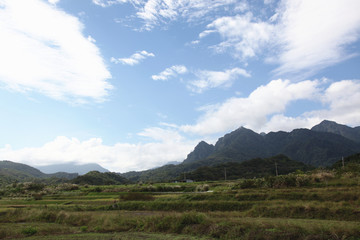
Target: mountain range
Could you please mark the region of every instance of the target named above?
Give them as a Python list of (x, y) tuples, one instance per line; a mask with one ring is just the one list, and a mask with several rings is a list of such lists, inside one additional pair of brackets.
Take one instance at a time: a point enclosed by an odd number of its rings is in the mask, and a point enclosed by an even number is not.
[(330, 121), (326, 120), (310, 129), (296, 129), (290, 132), (279, 131), (266, 134), (259, 134), (249, 129), (242, 127), (218, 139), (214, 146), (203, 141), (200, 142), (181, 164), (175, 165), (166, 165), (162, 167), (150, 170), (139, 172), (132, 172), (124, 173), (123, 176), (134, 181), (165, 181), (171, 179), (175, 179), (185, 172), (191, 172), (200, 167), (209, 166), (214, 166), (229, 162), (235, 162), (240, 163), (249, 160), (259, 158), (268, 158), (278, 155), (284, 155), (293, 160), (309, 165), (317, 167), (322, 166), (330, 166), (343, 157), (358, 153), (360, 152), (360, 127), (353, 128)]
[[(360, 127), (350, 127), (326, 120), (310, 129), (296, 129), (290, 132), (279, 131), (259, 134), (249, 129), (242, 127), (218, 139), (215, 145), (201, 141), (181, 164), (170, 164), (157, 168), (139, 172), (129, 172), (121, 174), (111, 173), (97, 164), (76, 165), (75, 163), (53, 165), (35, 168), (22, 164), (9, 161), (0, 161), (0, 185), (18, 181), (28, 181), (54, 178), (59, 179), (71, 179), (75, 182), (92, 184), (100, 181), (107, 184), (128, 182), (123, 177), (133, 182), (143, 181), (150, 182), (160, 182), (184, 179), (184, 173), (196, 180), (208, 180), (223, 179), (223, 169), (228, 169), (228, 178), (257, 177), (275, 174), (274, 163), (279, 164), (279, 174), (285, 174), (297, 170), (304, 170), (321, 166), (330, 166), (344, 157), (360, 154)], [(78, 174), (86, 174), (81, 178)], [(65, 173), (70, 171), (79, 173)]]

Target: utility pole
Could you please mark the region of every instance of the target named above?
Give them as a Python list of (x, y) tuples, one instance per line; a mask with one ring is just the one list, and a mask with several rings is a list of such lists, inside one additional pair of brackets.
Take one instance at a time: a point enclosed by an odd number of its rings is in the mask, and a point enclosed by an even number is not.
[(342, 167), (344, 170), (344, 157), (342, 157)]
[(278, 176), (278, 172), (277, 163), (275, 160), (275, 164), (276, 176)]
[(224, 169), (225, 179), (225, 181), (227, 181), (227, 177), (226, 166)]

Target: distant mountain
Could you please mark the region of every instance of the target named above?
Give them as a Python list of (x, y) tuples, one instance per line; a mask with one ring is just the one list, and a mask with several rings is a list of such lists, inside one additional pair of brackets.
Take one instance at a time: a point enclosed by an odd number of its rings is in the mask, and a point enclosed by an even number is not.
[(45, 174), (34, 168), (27, 165), (13, 162), (4, 160), (5, 161), (0, 161), (0, 185), (4, 185), (9, 184), (15, 182), (19, 182), (32, 181), (32, 180), (41, 178), (41, 179), (45, 178)]
[(212, 165), (231, 161), (240, 162), (256, 158), (268, 158), (276, 155), (283, 154), (294, 160), (302, 162), (309, 165), (318, 166), (329, 166), (343, 156), (347, 156), (355, 153), (360, 152), (360, 144), (352, 140), (337, 134), (325, 132), (319, 132), (306, 129), (296, 129), (291, 132), (271, 132), (265, 135), (258, 134), (249, 129), (241, 127), (219, 139), (215, 146), (214, 153), (208, 157), (197, 162), (198, 165)]
[(73, 173), (77, 173), (81, 175), (85, 174), (91, 171), (108, 172), (110, 171), (95, 163), (83, 164), (77, 164), (73, 162), (70, 163), (56, 164), (55, 164), (44, 166), (36, 166), (36, 168), (45, 173), (52, 174), (50, 173), (62, 172)]
[(28, 165), (14, 162), (5, 160), (2, 161), (0, 161), (0, 170), (4, 171), (8, 171), (13, 170), (14, 172), (21, 173), (22, 176), (25, 176), (33, 178), (43, 178), (47, 175), (45, 174), (39, 170), (33, 167), (29, 166)]
[(79, 184), (100, 185), (113, 185), (124, 184), (129, 183), (129, 180), (116, 173), (108, 172), (102, 173), (98, 171), (93, 171), (89, 172), (84, 175), (79, 176), (71, 181), (72, 183)]
[(276, 152), (287, 155), (291, 159), (315, 166), (329, 166), (344, 156), (348, 156), (360, 152), (360, 143), (354, 141), (337, 134), (325, 132), (318, 132), (306, 129), (296, 129), (291, 132), (286, 134), (282, 133), (270, 133), (265, 136), (266, 141), (270, 147), (269, 148), (270, 151)]
[(5, 161), (0, 161), (0, 185), (7, 184), (15, 182), (23, 182), (28, 181), (41, 180), (53, 178), (66, 179), (70, 179), (74, 178), (78, 176), (78, 174), (74, 174), (64, 173), (60, 172), (52, 174), (46, 174), (35, 168), (24, 164), (3, 160)]
[(310, 129), (313, 131), (324, 132), (328, 132), (337, 134), (357, 142), (360, 142), (360, 127), (351, 128), (351, 127), (345, 125), (339, 124), (333, 121), (324, 120), (319, 124)]
[[(283, 154), (289, 157), (290, 159), (314, 166), (329, 166), (340, 159), (344, 156), (348, 156), (360, 152), (360, 142), (355, 141), (346, 137), (348, 135), (340, 135), (336, 133), (328, 131), (318, 131), (320, 127), (314, 127), (316, 130), (302, 129), (296, 129), (290, 132), (279, 131), (266, 134), (258, 134), (251, 130), (242, 127), (220, 138), (214, 146), (210, 145), (205, 142), (200, 142), (182, 163), (178, 165), (168, 165), (155, 169), (139, 172), (134, 172), (124, 173), (123, 176), (134, 181), (167, 181), (176, 179), (180, 174), (193, 171), (200, 167), (208, 166), (213, 166), (229, 162), (235, 162), (240, 163), (244, 161), (259, 158), (268, 158), (278, 155)], [(353, 130), (358, 131), (358, 127)]]
[[(186, 177), (195, 181), (224, 180), (226, 175), (226, 179), (230, 180), (244, 178), (264, 177), (269, 176), (275, 176), (277, 171), (279, 175), (287, 174), (293, 172), (297, 170), (306, 171), (313, 169), (313, 168), (303, 163), (296, 161), (290, 159), (284, 155), (278, 155), (273, 157), (265, 159), (259, 158), (254, 159), (245, 161), (240, 163), (234, 162), (228, 162), (213, 166), (205, 166), (197, 168), (196, 170), (186, 174)], [(181, 179), (182, 175), (178, 178)]]

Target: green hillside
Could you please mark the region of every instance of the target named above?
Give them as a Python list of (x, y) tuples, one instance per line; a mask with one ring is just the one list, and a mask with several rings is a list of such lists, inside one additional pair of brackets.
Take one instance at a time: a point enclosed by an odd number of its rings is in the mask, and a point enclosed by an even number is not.
[(343, 159), (345, 161), (342, 161), (342, 159), (338, 161), (331, 166), (331, 168), (336, 169), (343, 169), (343, 171), (352, 172), (356, 171), (359, 172), (360, 172), (360, 153), (359, 153), (346, 157)]
[(71, 181), (72, 183), (86, 185), (84, 184), (95, 185), (112, 185), (125, 184), (130, 182), (125, 178), (116, 173), (108, 172), (103, 173), (96, 171), (91, 171), (84, 175), (79, 176)]
[(234, 162), (223, 163), (215, 166), (207, 166), (201, 167), (189, 173), (186, 173), (186, 177), (195, 181), (224, 180), (226, 175), (226, 180), (232, 180), (244, 178), (255, 178), (270, 176), (275, 176), (277, 171), (278, 175), (282, 175), (294, 172), (297, 170), (306, 171), (313, 169), (313, 168), (304, 164), (300, 162), (294, 161), (290, 159), (284, 155), (280, 155), (265, 159), (258, 158), (246, 161), (240, 163)]
[(74, 178), (78, 176), (78, 174), (75, 174), (60, 172), (52, 174), (46, 174), (37, 169), (27, 165), (10, 161), (5, 160), (0, 162), (0, 185), (4, 185), (16, 182), (28, 182), (33, 181), (52, 182), (56, 182), (63, 181)]

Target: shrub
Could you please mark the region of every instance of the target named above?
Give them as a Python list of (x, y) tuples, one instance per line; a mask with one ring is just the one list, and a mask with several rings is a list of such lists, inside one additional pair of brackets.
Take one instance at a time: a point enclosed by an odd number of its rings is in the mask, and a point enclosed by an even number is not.
[(335, 176), (334, 172), (326, 171), (317, 171), (319, 172), (314, 172), (316, 173), (311, 174), (311, 178), (312, 178), (314, 182), (321, 182), (329, 180), (334, 178)]
[[(58, 185), (56, 188), (57, 190), (62, 191), (69, 191), (78, 190), (79, 188), (80, 187), (76, 184), (66, 183), (65, 183)], [(85, 186), (86, 188), (89, 186)]]
[[(264, 180), (262, 179), (246, 179), (244, 180), (243, 180), (238, 184), (238, 188), (239, 187), (242, 189), (252, 188), (256, 188), (263, 187), (264, 183)], [(237, 188), (235, 185), (234, 189)]]
[(33, 194), (34, 201), (35, 200), (42, 200), (43, 195), (40, 193), (35, 193), (37, 194)]
[(187, 226), (185, 225), (199, 224), (203, 223), (205, 220), (205, 215), (201, 213), (191, 212), (187, 212), (189, 213), (184, 213), (181, 217), (181, 225)]
[(33, 191), (37, 192), (43, 190), (45, 186), (44, 184), (40, 183), (35, 183), (31, 182), (29, 183), (25, 183), (24, 185), (24, 189), (29, 191)]
[(208, 184), (205, 184), (201, 185), (197, 185), (195, 191), (198, 192), (205, 192), (209, 190), (209, 185)]
[(86, 232), (88, 229), (88, 227), (86, 226), (81, 226), (80, 229), (81, 232)]
[(22, 230), (22, 233), (27, 236), (31, 236), (37, 233), (37, 229), (31, 226), (29, 226)]
[(299, 187), (308, 186), (310, 185), (311, 179), (308, 175), (300, 174), (302, 175), (296, 175), (296, 186)]

